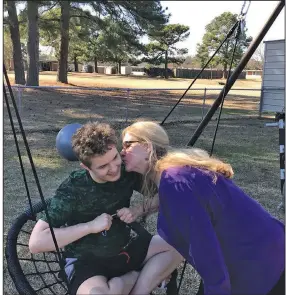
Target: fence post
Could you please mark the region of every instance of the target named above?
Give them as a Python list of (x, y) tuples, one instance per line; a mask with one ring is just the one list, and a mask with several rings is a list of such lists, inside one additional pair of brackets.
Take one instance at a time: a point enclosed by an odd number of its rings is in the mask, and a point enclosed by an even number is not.
[(204, 109), (205, 105), (206, 95), (207, 90), (208, 89), (204, 88), (204, 96), (203, 100), (202, 113), (202, 119), (203, 121), (204, 113)]
[(130, 90), (128, 87), (127, 91), (127, 95), (126, 100), (127, 104), (126, 102), (125, 117), (125, 123), (127, 123), (128, 119), (128, 106), (129, 100)]

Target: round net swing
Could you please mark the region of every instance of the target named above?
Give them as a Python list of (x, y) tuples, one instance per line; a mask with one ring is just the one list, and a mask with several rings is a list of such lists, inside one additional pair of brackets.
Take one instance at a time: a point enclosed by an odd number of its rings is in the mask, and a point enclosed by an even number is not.
[[(27, 210), (18, 217), (14, 222), (8, 233), (7, 242), (5, 253), (7, 261), (9, 273), (19, 294), (28, 295), (62, 294), (61, 295), (69, 294), (67, 285), (63, 278), (64, 274), (60, 266), (58, 257), (56, 252), (49, 252), (34, 254), (30, 253), (28, 244), (31, 232), (36, 222), (34, 216), (45, 210), (42, 202), (37, 202), (32, 208)], [(177, 269), (172, 274), (171, 280), (166, 287), (166, 294), (177, 295), (177, 286), (176, 282), (177, 276)], [(138, 223), (134, 223), (132, 229), (138, 234), (144, 234), (146, 230)], [(46, 205), (48, 205), (51, 199), (46, 200)], [(64, 257), (64, 252), (62, 248), (61, 253)]]
[[(7, 261), (9, 273), (14, 282), (16, 288), (19, 294), (68, 294), (67, 286), (62, 277), (61, 270), (56, 252), (52, 252), (35, 254), (30, 253), (28, 245), (31, 232), (36, 222), (34, 216), (43, 211), (44, 207), (42, 201), (32, 206), (33, 210), (29, 209), (20, 215), (14, 222), (8, 233), (5, 253)], [(50, 199), (46, 201), (47, 206), (50, 201)]]

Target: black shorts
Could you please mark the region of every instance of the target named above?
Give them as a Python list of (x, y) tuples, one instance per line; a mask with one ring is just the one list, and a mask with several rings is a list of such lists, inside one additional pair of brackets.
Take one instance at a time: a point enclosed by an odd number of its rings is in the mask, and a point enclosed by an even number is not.
[(140, 271), (143, 266), (143, 261), (145, 260), (152, 237), (152, 235), (147, 232), (143, 234), (145, 235), (140, 235), (129, 244), (126, 249), (122, 250), (117, 256), (105, 258), (101, 257), (81, 259), (77, 260), (74, 264), (74, 275), (70, 282), (70, 289), (71, 295), (75, 295), (78, 289), (83, 282), (88, 279), (94, 276), (105, 276), (108, 280), (114, 277), (118, 277), (123, 275), (131, 271), (135, 270)]

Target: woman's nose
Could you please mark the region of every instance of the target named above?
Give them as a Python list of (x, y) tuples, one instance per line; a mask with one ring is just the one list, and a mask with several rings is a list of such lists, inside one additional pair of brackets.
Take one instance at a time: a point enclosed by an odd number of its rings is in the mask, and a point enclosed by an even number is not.
[(121, 156), (124, 156), (125, 154), (125, 150), (123, 148), (120, 153)]

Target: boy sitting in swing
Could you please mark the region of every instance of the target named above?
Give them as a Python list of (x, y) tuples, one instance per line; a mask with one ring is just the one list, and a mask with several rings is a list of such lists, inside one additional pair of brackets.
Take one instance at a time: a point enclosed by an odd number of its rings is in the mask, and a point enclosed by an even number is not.
[[(157, 235), (153, 236), (144, 230), (135, 236), (127, 224), (135, 221), (144, 211), (143, 206), (137, 207), (130, 207), (130, 200), (134, 190), (140, 192), (141, 186), (141, 176), (134, 172), (126, 172), (117, 148), (117, 139), (114, 130), (107, 124), (94, 122), (83, 125), (74, 135), (72, 141), (73, 149), (78, 158), (83, 169), (73, 172), (58, 188), (48, 207), (48, 211), (59, 248), (65, 248), (65, 256), (69, 258), (73, 268), (66, 267), (66, 272), (70, 281), (71, 294), (150, 294), (155, 287), (173, 272), (182, 260), (181, 255)], [(31, 253), (37, 253), (56, 250), (45, 214), (43, 214), (35, 225), (30, 238), (29, 246)], [(154, 203), (150, 207), (154, 209), (158, 206), (156, 198), (154, 198)]]

